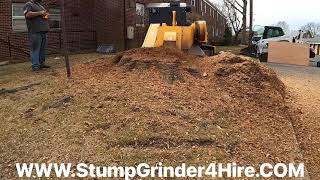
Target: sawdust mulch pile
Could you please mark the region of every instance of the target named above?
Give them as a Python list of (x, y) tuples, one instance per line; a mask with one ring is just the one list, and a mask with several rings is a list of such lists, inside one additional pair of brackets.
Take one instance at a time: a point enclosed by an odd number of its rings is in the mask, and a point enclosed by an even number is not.
[[(83, 104), (93, 108), (90, 116), (103, 117), (98, 121), (94, 118), (90, 122), (89, 128), (99, 132), (89, 131), (90, 136), (94, 136), (98, 142), (108, 147), (131, 148), (138, 151), (136, 156), (144, 156), (142, 151), (148, 151), (152, 154), (158, 152), (168, 153), (189, 151), (190, 149), (200, 150), (204, 153), (208, 153), (208, 160), (212, 160), (216, 153), (220, 160), (238, 162), (244, 164), (258, 164), (264, 162), (294, 162), (298, 158), (294, 135), (290, 122), (292, 115), (287, 111), (289, 107), (285, 104), (286, 92), (284, 84), (280, 81), (272, 70), (250, 59), (226, 53), (221, 55), (202, 59), (184, 54), (176, 50), (161, 48), (159, 49), (134, 49), (119, 54), (111, 60), (103, 59), (91, 64), (81, 66), (76, 69), (78, 77), (72, 88), (73, 95)], [(195, 157), (194, 162), (200, 163), (203, 156)], [(185, 156), (197, 156), (188, 152)], [(165, 162), (170, 163), (173, 159), (166, 159)], [(156, 156), (151, 156), (155, 160), (160, 159)], [(182, 161), (178, 157), (175, 161)]]
[[(236, 162), (241, 165), (252, 165), (257, 166), (262, 163), (293, 162), (301, 162), (292, 127), (290, 121), (296, 115), (288, 112), (289, 106), (285, 103), (286, 91), (284, 84), (280, 81), (272, 70), (250, 59), (226, 53), (214, 57), (200, 58), (190, 56), (176, 50), (161, 48), (159, 49), (135, 49), (120, 53), (113, 58), (103, 58), (93, 62), (80, 65), (74, 68), (74, 79), (68, 82), (62, 77), (55, 82), (55, 86), (65, 88), (53, 89), (50, 93), (70, 96), (71, 100), (61, 106), (43, 110), (35, 104), (32, 116), (27, 117), (27, 121), (12, 121), (6, 135), (0, 138), (6, 142), (0, 146), (5, 153), (1, 155), (1, 159), (7, 164), (13, 164), (2, 168), (11, 177), (14, 172), (12, 168), (15, 162), (82, 162), (106, 165), (133, 165), (143, 162), (154, 164), (161, 161), (165, 165), (178, 165), (182, 163), (205, 165), (214, 161), (221, 162)], [(15, 131), (14, 126), (23, 128)]]

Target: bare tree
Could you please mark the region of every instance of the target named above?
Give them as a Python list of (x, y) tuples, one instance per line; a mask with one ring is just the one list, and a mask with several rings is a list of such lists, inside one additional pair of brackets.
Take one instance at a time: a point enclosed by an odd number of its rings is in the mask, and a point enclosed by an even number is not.
[(241, 32), (242, 28), (241, 24), (240, 15), (238, 11), (234, 8), (233, 8), (231, 3), (227, 2), (230, 0), (223, 0), (223, 4), (224, 5), (220, 6), (220, 9), (225, 15), (227, 17), (228, 23), (232, 28), (233, 31), (235, 35), (235, 41), (238, 41), (238, 37), (240, 32)]
[(288, 34), (290, 32), (290, 28), (288, 24), (284, 21), (279, 21), (279, 22), (275, 24), (275, 26), (280, 27), (281, 27), (286, 34)]
[(320, 25), (319, 23), (317, 24), (313, 22), (309, 22), (311, 23), (308, 23), (305, 25), (301, 27), (301, 31), (302, 30), (306, 32), (308, 31), (313, 35), (311, 36), (319, 35), (320, 33)]
[(229, 4), (233, 9), (239, 12), (242, 16), (242, 30), (243, 34), (242, 39), (242, 43), (244, 43), (246, 42), (246, 38), (247, 22), (247, 12), (248, 0), (224, 0), (225, 5), (226, 4)]

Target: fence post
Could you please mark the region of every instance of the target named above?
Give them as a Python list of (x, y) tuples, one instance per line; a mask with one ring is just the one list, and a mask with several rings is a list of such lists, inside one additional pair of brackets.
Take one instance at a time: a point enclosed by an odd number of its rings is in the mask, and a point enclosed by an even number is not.
[(67, 39), (66, 28), (66, 22), (65, 9), (64, 2), (66, 2), (61, 0), (60, 2), (60, 6), (62, 13), (62, 27), (63, 43), (63, 53), (65, 60), (66, 67), (67, 73), (67, 77), (70, 78), (71, 76), (71, 72), (69, 58), (69, 52)]

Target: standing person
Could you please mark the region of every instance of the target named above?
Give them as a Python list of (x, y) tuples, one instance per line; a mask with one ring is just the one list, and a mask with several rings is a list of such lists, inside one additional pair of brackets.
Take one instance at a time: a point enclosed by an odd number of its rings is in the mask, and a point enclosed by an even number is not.
[(46, 10), (41, 4), (42, 0), (31, 0), (25, 4), (24, 8), (23, 8), (29, 35), (31, 50), (31, 54), (32, 70), (34, 71), (38, 71), (43, 68), (50, 68), (50, 66), (47, 66), (45, 63), (46, 56), (45, 53), (47, 45), (47, 34), (49, 30), (49, 26), (48, 19), (49, 14)]

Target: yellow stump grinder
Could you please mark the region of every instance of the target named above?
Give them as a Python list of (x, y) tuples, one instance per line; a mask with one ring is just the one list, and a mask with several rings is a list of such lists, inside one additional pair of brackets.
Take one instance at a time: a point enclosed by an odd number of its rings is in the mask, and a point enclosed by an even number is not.
[(207, 45), (208, 41), (208, 35), (206, 21), (196, 21), (192, 24), (187, 21), (187, 13), (191, 13), (191, 8), (184, 3), (180, 3), (180, 1), (174, 1), (176, 2), (164, 3), (150, 3), (147, 7), (149, 11), (149, 19), (150, 25), (143, 44), (142, 47), (146, 48), (159, 47), (163, 46), (176, 48), (194, 55), (205, 56), (203, 49), (207, 51), (209, 56), (214, 54), (214, 46)]

